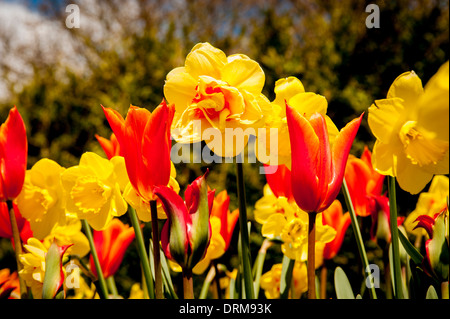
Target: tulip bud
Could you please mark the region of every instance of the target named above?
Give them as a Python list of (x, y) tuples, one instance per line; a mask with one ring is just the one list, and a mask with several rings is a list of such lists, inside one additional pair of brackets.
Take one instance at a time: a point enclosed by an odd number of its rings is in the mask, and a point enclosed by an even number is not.
[(209, 220), (211, 210), (214, 197), (214, 191), (208, 191), (206, 180), (207, 172), (187, 187), (185, 194), (185, 201), (175, 192), (170, 188), (165, 186), (155, 188), (154, 192), (160, 199), (167, 215), (168, 219), (163, 227), (161, 235), (161, 242), (164, 253), (170, 259), (176, 262), (185, 270), (191, 270), (196, 264), (202, 260), (208, 247), (211, 236), (211, 226)]
[(58, 246), (54, 241), (49, 248), (45, 258), (45, 275), (43, 284), (42, 295), (42, 299), (52, 299), (58, 296), (61, 296), (61, 291), (64, 296), (63, 286), (64, 280), (64, 273), (62, 267), (62, 262), (63, 256), (66, 251), (72, 245)]

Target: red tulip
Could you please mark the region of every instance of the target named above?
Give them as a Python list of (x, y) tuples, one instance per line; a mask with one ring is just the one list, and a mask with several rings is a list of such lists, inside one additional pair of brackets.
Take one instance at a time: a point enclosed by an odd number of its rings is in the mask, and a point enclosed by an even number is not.
[(115, 156), (123, 156), (123, 153), (118, 142), (116, 137), (114, 133), (112, 133), (110, 137), (110, 139), (105, 138), (96, 134), (95, 135), (95, 136), (106, 155), (108, 159), (110, 159)]
[(239, 210), (237, 209), (230, 213), (229, 207), (230, 199), (225, 189), (214, 198), (214, 202), (212, 207), (211, 216), (219, 217), (221, 224), (220, 233), (225, 242), (225, 251), (227, 250), (230, 244), (232, 237), (234, 228), (238, 219), (239, 215)]
[(324, 117), (319, 113), (315, 113), (308, 119), (306, 118), (296, 110), (287, 105), (286, 111), (292, 154), (292, 163), (291, 176), (292, 190), (295, 200), (300, 208), (307, 212), (321, 212), (330, 206), (337, 196), (342, 185), (346, 163), (352, 144), (360, 125), (363, 115), (347, 124), (339, 133), (336, 138), (332, 147), (330, 147), (326, 122)]
[(265, 165), (266, 177), (267, 182), (271, 190), (276, 197), (282, 196), (287, 198), (289, 202), (294, 201), (291, 185), (291, 172), (286, 165), (282, 164), (283, 165), (273, 166)]
[[(104, 277), (107, 278), (115, 274), (121, 263), (128, 247), (135, 238), (135, 233), (133, 228), (123, 224), (119, 219), (114, 218), (109, 226), (103, 230), (93, 232), (94, 242)], [(91, 269), (96, 277), (97, 273), (92, 256), (91, 255), (90, 261)]]
[(371, 161), (371, 153), (366, 146), (360, 159), (350, 155), (347, 164), (345, 171), (345, 176), (351, 199), (357, 215), (364, 217), (371, 215), (371, 202), (373, 201), (373, 197), (381, 196), (384, 180), (384, 176), (374, 170)]
[(185, 201), (175, 192), (170, 188), (166, 186), (155, 188), (155, 193), (160, 199), (168, 218), (162, 229), (161, 236), (161, 246), (166, 256), (180, 265), (185, 270), (191, 270), (205, 256), (211, 236), (211, 225), (209, 220), (214, 200), (214, 190), (209, 191), (206, 184), (206, 177), (207, 173), (197, 178), (193, 183), (188, 186), (185, 192)]
[[(0, 202), (0, 238), (8, 238), (12, 239), (13, 236), (8, 208), (6, 202)], [(16, 204), (13, 202), (13, 207), (15, 214), (17, 224), (20, 235), (22, 241), (26, 243), (29, 237), (33, 237), (33, 233), (31, 229), (29, 221), (22, 217)]]
[(343, 213), (342, 204), (336, 199), (327, 210), (323, 212), (322, 216), (324, 225), (328, 225), (332, 227), (336, 230), (336, 237), (330, 242), (325, 245), (323, 253), (323, 259), (332, 259), (336, 256), (340, 249), (342, 245), (345, 235), (347, 229), (351, 223), (351, 220), (349, 212)]
[(21, 191), (24, 182), (27, 163), (27, 150), (28, 146), (27, 142), (26, 129), (22, 118), (17, 110), (15, 106), (10, 111), (7, 120), (0, 126), (0, 201), (11, 200), (18, 196)]
[(128, 175), (131, 183), (136, 192), (146, 201), (157, 200), (152, 190), (157, 186), (164, 186), (168, 184), (170, 178), (171, 164), (170, 159), (171, 143), (170, 130), (173, 119), (175, 109), (173, 105), (168, 106), (164, 100), (152, 113), (145, 109), (134, 106), (130, 106), (127, 116), (125, 120), (117, 111), (102, 106), (107, 119), (119, 143), (124, 156)]

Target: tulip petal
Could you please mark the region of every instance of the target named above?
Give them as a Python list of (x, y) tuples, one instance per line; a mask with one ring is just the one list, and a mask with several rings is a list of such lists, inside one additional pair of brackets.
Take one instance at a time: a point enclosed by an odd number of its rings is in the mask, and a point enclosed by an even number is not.
[(161, 201), (168, 218), (162, 230), (161, 237), (161, 245), (167, 257), (177, 262), (180, 266), (185, 267), (187, 266), (187, 257), (189, 245), (188, 230), (188, 224), (191, 225), (191, 219), (183, 199), (174, 191), (165, 185), (160, 187), (155, 187), (154, 193)]
[(23, 120), (16, 107), (14, 106), (9, 112), (8, 118), (6, 120), (0, 127), (0, 196), (1, 200), (12, 199), (18, 196), (23, 186), (26, 171), (28, 146), (27, 142), (26, 129)]
[(322, 203), (319, 212), (329, 207), (336, 198), (341, 188), (345, 171), (347, 160), (355, 137), (362, 121), (364, 113), (360, 117), (353, 120), (346, 125), (338, 134), (332, 147), (332, 151), (333, 165), (331, 171), (332, 172), (329, 181), (327, 193), (325, 199)]
[(320, 193), (317, 187), (318, 183), (316, 162), (318, 158), (320, 141), (308, 120), (296, 110), (287, 104), (286, 107), (286, 114), (292, 153), (292, 160), (291, 179), (293, 195), (299, 207), (305, 211), (312, 212), (317, 208), (320, 197)]

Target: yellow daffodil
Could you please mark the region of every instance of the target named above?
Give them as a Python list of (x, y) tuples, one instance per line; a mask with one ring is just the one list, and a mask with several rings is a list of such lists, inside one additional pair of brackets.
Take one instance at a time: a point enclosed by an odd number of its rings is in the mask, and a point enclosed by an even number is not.
[(400, 187), (412, 194), (418, 194), (432, 178), (434, 174), (449, 174), (449, 62), (446, 62), (430, 80), (424, 88), (420, 79), (414, 71), (406, 72), (397, 77), (389, 89), (386, 99), (376, 101), (369, 109), (368, 123), (376, 139), (372, 156), (373, 166), (379, 173), (396, 177)]
[(26, 172), (25, 182), (22, 190), (17, 199), (17, 205), (23, 217), (29, 220), (31, 228), (33, 232), (33, 236), (41, 240), (49, 235), (55, 225), (65, 225), (66, 221), (65, 206), (65, 198), (60, 177), (65, 169), (53, 160), (45, 158), (36, 162), (31, 169)]
[(141, 283), (134, 283), (131, 288), (129, 298), (127, 299), (144, 299), (145, 297), (144, 292), (141, 287), (140, 284)]
[[(227, 141), (224, 137), (225, 129), (241, 129), (254, 128), (261, 125), (264, 111), (270, 107), (270, 103), (261, 92), (265, 81), (265, 75), (259, 64), (243, 54), (235, 54), (227, 57), (224, 52), (208, 43), (200, 43), (195, 45), (187, 56), (183, 67), (177, 67), (168, 73), (164, 87), (164, 94), (169, 103), (174, 103), (176, 111), (172, 127), (172, 134), (176, 141), (182, 143), (194, 143), (204, 140), (216, 155), (232, 157), (240, 153), (248, 141), (248, 135), (241, 136), (246, 140), (242, 143), (235, 143), (231, 140)], [(212, 129), (222, 134), (221, 143), (215, 142), (216, 134), (204, 134), (206, 129)], [(196, 128), (197, 123), (201, 125), (200, 133)]]
[[(264, 291), (267, 299), (276, 299), (280, 298), (280, 287), (282, 268), (282, 264), (276, 264), (272, 266), (271, 270), (267, 272), (261, 276), (260, 285)], [(301, 294), (307, 291), (307, 268), (305, 263), (301, 262), (296, 262), (293, 269), (292, 278), (293, 288), (290, 292), (290, 298), (296, 299), (300, 298)]]
[[(123, 192), (123, 197), (128, 203), (131, 206), (135, 209), (138, 217), (140, 221), (147, 222), (151, 221), (151, 216), (150, 205), (148, 201), (145, 201), (143, 197), (139, 196), (137, 192), (134, 189), (131, 183), (128, 183)], [(171, 161), (171, 169), (170, 178), (169, 182), (167, 186), (173, 189), (178, 194), (180, 190), (180, 187), (176, 179), (176, 170), (174, 165)], [(161, 201), (157, 198), (157, 215), (158, 219), (167, 219), (167, 216), (163, 209)]]
[(80, 257), (84, 257), (89, 253), (90, 249), (89, 243), (87, 238), (82, 231), (82, 227), (81, 222), (79, 219), (67, 216), (66, 225), (55, 225), (52, 230), (50, 234), (43, 239), (44, 246), (50, 246), (51, 242), (55, 241), (58, 246), (62, 246), (71, 245), (67, 250), (67, 255), (77, 255)]
[(422, 215), (427, 215), (433, 218), (447, 207), (447, 199), (449, 195), (449, 177), (441, 175), (436, 175), (433, 179), (427, 192), (422, 192), (419, 196), (415, 210), (408, 215), (403, 224), (406, 230), (416, 236), (425, 235), (426, 231), (422, 228), (413, 229), (417, 224), (417, 218)]
[(96, 230), (103, 230), (109, 223), (113, 217), (123, 215), (127, 210), (127, 202), (123, 199), (121, 191), (125, 188), (128, 181), (124, 163), (124, 158), (119, 156), (114, 157), (110, 160), (105, 159), (94, 153), (90, 152), (86, 152), (81, 157), (79, 165), (67, 169), (61, 176), (63, 186), (66, 192), (67, 205), (66, 207), (67, 211), (80, 219), (86, 219), (90, 225)]
[[(292, 260), (305, 261), (307, 258), (308, 214), (300, 209), (295, 202), (289, 202), (287, 198), (282, 196), (276, 197), (272, 192), (269, 186), (265, 184), (264, 191), (264, 196), (255, 203), (255, 220), (262, 224), (261, 232), (264, 237), (271, 239), (279, 239), (283, 241), (281, 248), (283, 253)], [(325, 244), (333, 240), (336, 234), (336, 229), (322, 223), (322, 213), (317, 215), (316, 224), (316, 256), (320, 257)], [(320, 265), (322, 258), (316, 259), (316, 266)]]
[[(286, 114), (286, 103), (298, 111), (306, 117), (308, 117), (317, 112), (323, 115), (326, 121), (330, 142), (332, 144), (339, 131), (333, 122), (326, 114), (328, 106), (327, 100), (323, 96), (309, 92), (305, 92), (304, 86), (298, 78), (292, 77), (280, 79), (275, 83), (275, 90), (276, 97), (271, 104), (272, 110), (265, 118), (265, 126), (264, 130), (260, 130), (257, 139), (257, 145), (258, 149), (256, 153), (260, 162), (269, 165), (279, 165), (284, 164), (291, 170), (291, 149)], [(278, 147), (271, 146), (272, 142), (277, 142)], [(275, 138), (270, 135), (276, 134)], [(276, 162), (273, 162), (274, 158)]]

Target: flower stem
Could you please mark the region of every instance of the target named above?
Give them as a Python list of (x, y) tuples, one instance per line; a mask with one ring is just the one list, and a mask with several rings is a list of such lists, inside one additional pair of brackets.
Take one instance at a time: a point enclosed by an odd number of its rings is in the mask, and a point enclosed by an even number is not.
[(82, 219), (81, 221), (87, 238), (89, 242), (91, 253), (94, 263), (97, 274), (97, 276), (99, 284), (99, 291), (100, 297), (104, 299), (108, 299), (108, 291), (106, 281), (104, 277), (98, 256), (94, 242), (92, 232), (90, 226), (86, 220)]
[(389, 201), (390, 211), (390, 223), (391, 237), (392, 251), (393, 261), (394, 295), (395, 299), (403, 299), (403, 290), (401, 272), (400, 256), (399, 247), (399, 239), (397, 221), (397, 213), (396, 190), (396, 182), (395, 177), (387, 176), (388, 182)]
[(116, 298), (119, 296), (116, 284), (113, 276), (109, 276), (109, 277), (105, 279), (107, 283), (113, 297)]
[[(369, 264), (368, 259), (360, 229), (356, 214), (347, 184), (345, 178), (344, 178), (342, 186), (343, 193), (345, 198), (346, 204), (350, 214), (353, 231), (355, 235), (360, 257), (362, 261), (365, 273), (367, 273), (366, 281), (368, 278), (372, 283), (372, 276), (370, 271), (366, 272), (369, 268), (368, 269)], [(377, 297), (374, 285), (371, 285), (371, 287), (369, 290), (370, 297), (373, 299), (377, 299)]]
[(143, 273), (144, 273), (145, 283), (148, 291), (148, 295), (150, 299), (154, 299), (155, 297), (153, 278), (151, 272), (149, 258), (146, 250), (142, 233), (139, 221), (137, 217), (136, 211), (130, 206), (128, 210), (129, 216), (130, 216), (130, 220), (135, 232), (135, 236), (138, 250), (139, 257), (141, 261)]
[[(282, 269), (280, 285), (280, 299), (288, 299), (289, 295), (289, 291), (291, 287), (292, 283), (293, 271), (295, 263), (295, 260), (291, 259), (285, 255), (283, 257), (282, 265)], [(295, 297), (292, 294), (291, 298)]]
[(307, 268), (308, 290), (308, 299), (316, 299), (315, 273), (315, 222), (317, 213), (311, 212), (307, 215), (309, 216), (308, 231), (308, 241), (307, 264)]
[[(17, 266), (17, 272), (19, 273), (23, 266), (20, 260), (20, 254), (22, 254), (22, 245), (19, 231), (15, 215), (13, 204), (11, 200), (7, 200), (7, 206), (9, 214), (15, 250), (15, 254)], [(20, 295), (22, 300), (23, 299), (27, 298), (27, 288), (24, 279), (19, 274)]]
[(156, 200), (150, 201), (151, 216), (152, 230), (153, 255), (155, 270), (155, 283), (156, 299), (164, 299), (163, 291), (162, 272), (160, 256), (159, 231), (158, 225), (157, 210), (157, 203)]
[(194, 299), (193, 283), (192, 272), (191, 270), (183, 270), (183, 274), (182, 272), (183, 278), (183, 285), (184, 299)]
[(242, 258), (241, 260), (244, 279), (245, 293), (247, 299), (254, 299), (253, 283), (251, 263), (251, 258), (249, 246), (249, 236), (247, 228), (247, 214), (244, 181), (242, 160), (242, 156), (240, 153), (236, 158), (237, 180), (237, 186), (239, 206), (239, 222), (241, 237), (241, 246)]

